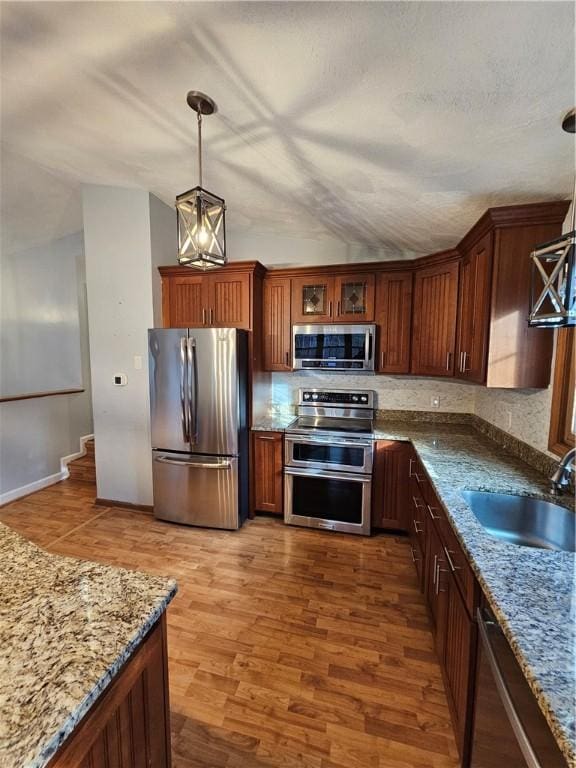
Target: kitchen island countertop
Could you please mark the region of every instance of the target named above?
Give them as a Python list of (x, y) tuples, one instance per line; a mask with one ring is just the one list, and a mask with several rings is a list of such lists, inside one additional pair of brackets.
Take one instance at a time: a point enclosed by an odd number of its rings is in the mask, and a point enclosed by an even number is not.
[(174, 580), (86, 561), (49, 554), (5, 525), (0, 523), (0, 707), (0, 768), (40, 768), (48, 762), (138, 647), (174, 597), (177, 587)]

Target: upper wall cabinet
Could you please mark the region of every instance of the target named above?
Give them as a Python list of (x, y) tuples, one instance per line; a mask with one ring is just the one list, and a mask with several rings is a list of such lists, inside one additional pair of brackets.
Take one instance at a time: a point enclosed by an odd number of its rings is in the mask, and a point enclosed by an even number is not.
[(490, 311), (490, 282), (492, 262), (492, 233), (488, 232), (462, 257), (460, 268), (460, 284), (458, 310), (458, 331), (455, 366), (456, 377), (483, 384), (486, 376), (487, 349)]
[(458, 260), (443, 263), (415, 270), (414, 283), (414, 301), (412, 343), (411, 372), (415, 374), (438, 377), (449, 377), (454, 375), (454, 358), (456, 335), (459, 265)]
[(270, 371), (288, 371), (292, 370), (291, 351), (291, 278), (276, 278), (272, 275), (264, 279), (263, 288), (263, 351), (264, 369)]
[(553, 344), (553, 330), (528, 327), (531, 264), (529, 255), (535, 246), (559, 236), (568, 203), (552, 203), (505, 207), (488, 210), (458, 247), (462, 253), (458, 311), (458, 333), (455, 362), (455, 376), (491, 387), (504, 388), (543, 388), (549, 385)]
[(238, 262), (208, 273), (198, 273), (184, 267), (160, 267), (162, 277), (163, 321), (164, 327), (230, 327), (251, 330), (254, 326), (255, 313), (260, 305), (258, 298), (261, 294), (259, 286), (264, 268), (257, 262)]
[(379, 337), (379, 353), (377, 359), (377, 373), (397, 374), (410, 373), (410, 363), (412, 300), (413, 271), (402, 272), (382, 273), (377, 276), (376, 287), (375, 318), (378, 327)]
[(297, 324), (344, 322), (371, 322), (374, 318), (374, 302), (375, 280), (374, 274), (352, 274), (336, 275), (325, 273), (300, 277), (293, 277), (292, 282), (292, 323)]

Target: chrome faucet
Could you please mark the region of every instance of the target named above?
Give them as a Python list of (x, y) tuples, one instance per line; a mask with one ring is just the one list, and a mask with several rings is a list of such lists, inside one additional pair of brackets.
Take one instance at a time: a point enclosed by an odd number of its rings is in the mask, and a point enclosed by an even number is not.
[(558, 466), (550, 478), (551, 485), (550, 492), (553, 495), (560, 495), (567, 488), (573, 488), (574, 482), (574, 476), (576, 456), (576, 448), (571, 448), (565, 454), (559, 462)]

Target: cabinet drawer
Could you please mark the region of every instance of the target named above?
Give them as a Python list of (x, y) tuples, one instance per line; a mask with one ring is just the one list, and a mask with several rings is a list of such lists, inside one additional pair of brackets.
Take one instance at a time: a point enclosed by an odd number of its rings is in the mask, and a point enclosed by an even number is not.
[(440, 528), (440, 534), (448, 566), (454, 577), (460, 591), (469, 614), (472, 618), (478, 602), (478, 586), (473, 571), (452, 527), (448, 520), (444, 516)]

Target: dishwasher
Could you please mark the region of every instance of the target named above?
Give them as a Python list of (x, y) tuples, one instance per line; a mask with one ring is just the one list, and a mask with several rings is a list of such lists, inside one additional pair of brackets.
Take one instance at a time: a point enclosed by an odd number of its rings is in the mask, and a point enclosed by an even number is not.
[(566, 768), (567, 763), (508, 643), (495, 618), (487, 608), (478, 608), (477, 615), (479, 633), (478, 670), (470, 768)]

